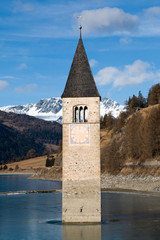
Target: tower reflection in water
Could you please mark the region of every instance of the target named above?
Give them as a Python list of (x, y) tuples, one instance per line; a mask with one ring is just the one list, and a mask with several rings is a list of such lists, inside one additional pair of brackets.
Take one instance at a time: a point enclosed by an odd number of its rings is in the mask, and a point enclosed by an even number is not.
[(101, 224), (63, 224), (63, 240), (69, 240), (73, 239), (80, 240), (101, 240)]

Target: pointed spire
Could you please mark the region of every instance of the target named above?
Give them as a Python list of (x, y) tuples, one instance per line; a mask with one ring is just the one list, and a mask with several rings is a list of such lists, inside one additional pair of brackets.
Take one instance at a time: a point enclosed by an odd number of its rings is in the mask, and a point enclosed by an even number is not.
[(64, 91), (61, 97), (63, 98), (78, 97), (100, 97), (100, 95), (98, 91), (92, 74), (88, 60), (85, 50), (82, 40), (81, 35), (81, 27), (80, 29), (80, 36), (76, 51), (73, 60), (69, 74)]

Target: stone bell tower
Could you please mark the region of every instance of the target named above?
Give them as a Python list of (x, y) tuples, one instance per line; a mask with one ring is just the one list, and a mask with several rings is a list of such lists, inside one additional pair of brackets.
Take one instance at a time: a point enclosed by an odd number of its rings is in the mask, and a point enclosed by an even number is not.
[(62, 221), (67, 223), (72, 222), (101, 222), (101, 199), (100, 176), (100, 96), (95, 83), (89, 64), (80, 33), (80, 38), (78, 44), (71, 67), (64, 91), (62, 95), (63, 103), (63, 157), (62, 194)]

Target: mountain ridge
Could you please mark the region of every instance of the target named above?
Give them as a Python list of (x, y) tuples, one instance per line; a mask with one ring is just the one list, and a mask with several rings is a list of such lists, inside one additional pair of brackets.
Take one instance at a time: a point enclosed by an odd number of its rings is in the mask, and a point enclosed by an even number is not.
[[(31, 104), (31, 103), (23, 105), (12, 105), (1, 107), (0, 108), (1, 111), (17, 113), (18, 114), (24, 114), (38, 118), (48, 121), (55, 121), (61, 123), (62, 121), (62, 99), (59, 97), (51, 97), (53, 98), (44, 99), (40, 99), (37, 103)], [(103, 116), (109, 113), (110, 111), (115, 118), (119, 117), (120, 112), (125, 111), (126, 106), (125, 105), (121, 105), (115, 101), (108, 98), (103, 98), (101, 102), (100, 103), (100, 115)]]

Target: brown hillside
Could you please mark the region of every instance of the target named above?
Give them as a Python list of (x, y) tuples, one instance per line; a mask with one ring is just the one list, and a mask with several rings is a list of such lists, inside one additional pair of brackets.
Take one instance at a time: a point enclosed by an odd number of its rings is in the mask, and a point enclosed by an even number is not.
[[(134, 172), (138, 173), (139, 172), (135, 167), (141, 166), (145, 166), (145, 172), (149, 173), (151, 169), (146, 169), (147, 162), (155, 162), (155, 167), (159, 167), (159, 163), (157, 164), (160, 160), (160, 104), (157, 104), (137, 111), (131, 115), (125, 120), (123, 125), (117, 128), (117, 123), (120, 119), (115, 120), (112, 128), (109, 130), (107, 128), (101, 130), (101, 151), (102, 171), (106, 171), (114, 174), (122, 171), (127, 173), (127, 169), (121, 171), (125, 167), (127, 168), (126, 164), (130, 163), (130, 168), (129, 173), (134, 166)], [(153, 168), (154, 164), (151, 164)], [(152, 173), (154, 172), (152, 168)]]
[(16, 169), (16, 166), (18, 166), (18, 169), (16, 170), (24, 170), (31, 171), (38, 168), (44, 168), (45, 166), (47, 156), (40, 156), (42, 157), (38, 157), (25, 160), (21, 161), (8, 164), (7, 163), (8, 169), (11, 168), (14, 170)]
[[(32, 158), (25, 160), (15, 162), (7, 164), (8, 170), (6, 171), (11, 171), (12, 168), (13, 170), (14, 171), (27, 171), (31, 172), (40, 169), (47, 168), (45, 167), (46, 163), (47, 155), (46, 155), (44, 156), (43, 156)], [(60, 153), (52, 154), (49, 156), (54, 156), (55, 160), (54, 166), (61, 167), (62, 163), (62, 156), (61, 151)]]
[(49, 150), (47, 151), (53, 152), (57, 149), (56, 145), (58, 145), (62, 137), (62, 126), (56, 122), (51, 122), (40, 119), (23, 114), (7, 113), (0, 110), (0, 163), (7, 162), (16, 161), (21, 159), (25, 159), (29, 157), (27, 154), (32, 149), (34, 149), (36, 153), (35, 156), (39, 156), (43, 154), (44, 150)]
[(160, 104), (155, 104), (157, 105), (150, 106), (146, 108), (143, 108), (129, 116), (127, 120), (128, 120), (133, 117), (133, 115), (137, 114), (138, 111), (144, 118), (148, 116), (153, 109), (159, 110), (158, 109), (160, 108)]

